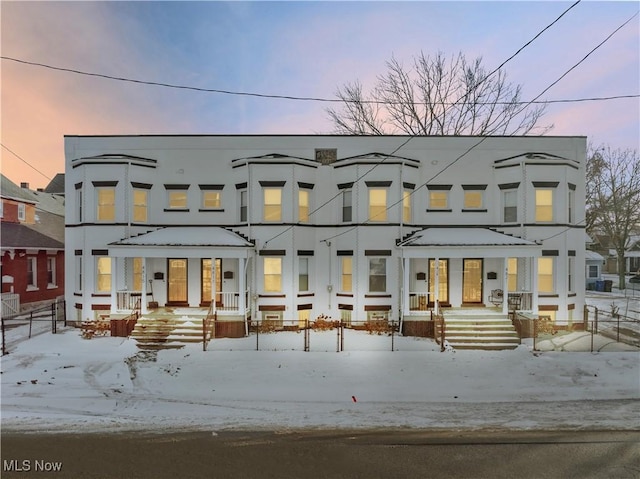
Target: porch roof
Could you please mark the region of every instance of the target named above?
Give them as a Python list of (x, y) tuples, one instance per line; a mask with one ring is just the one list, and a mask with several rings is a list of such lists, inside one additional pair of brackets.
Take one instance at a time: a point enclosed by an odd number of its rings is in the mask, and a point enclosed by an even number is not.
[[(254, 247), (254, 244), (237, 233), (221, 227), (209, 226), (170, 226), (136, 236), (122, 239), (109, 244), (110, 255), (115, 256), (143, 253), (142, 256), (160, 256), (166, 253), (173, 254), (180, 254), (184, 256), (202, 255), (202, 249), (222, 248), (227, 250), (244, 251)], [(237, 253), (230, 253), (234, 257), (238, 257)]]
[(511, 257), (524, 256), (531, 257), (540, 255), (541, 245), (529, 240), (506, 234), (488, 228), (460, 227), (440, 228), (434, 227), (415, 232), (398, 244), (398, 247), (418, 250), (433, 249), (440, 255), (446, 255), (451, 257), (462, 256), (467, 256), (473, 253), (479, 253), (487, 257)]

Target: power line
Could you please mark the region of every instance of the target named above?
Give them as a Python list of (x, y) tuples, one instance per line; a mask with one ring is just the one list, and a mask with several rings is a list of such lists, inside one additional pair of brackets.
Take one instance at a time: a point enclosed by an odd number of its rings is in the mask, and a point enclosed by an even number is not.
[[(616, 33), (638, 15), (637, 12), (617, 28), (576, 63), (540, 93), (534, 100), (538, 98), (559, 82), (569, 73), (582, 63), (593, 53), (605, 43)], [(413, 190), (408, 194), (411, 196), (424, 187), (447, 170), (474, 149), (490, 137), (484, 136), (476, 143), (430, 178), (424, 183)], [(342, 232), (320, 241), (328, 241), (337, 237), (341, 236), (350, 232), (359, 226), (354, 226)], [(401, 203), (405, 199), (403, 198), (390, 205), (384, 210), (387, 211)], [(566, 229), (546, 239), (550, 239), (561, 234), (571, 228)], [(364, 224), (370, 223), (370, 219), (364, 222)]]
[(34, 170), (39, 173), (43, 176), (51, 181), (52, 179), (44, 173), (32, 165), (6, 146), (6, 145), (0, 143), (0, 145), (17, 158)]
[[(5, 56), (0, 56), (1, 59), (27, 65), (80, 75), (101, 78), (109, 80), (145, 85), (200, 92), (221, 94), (235, 96), (243, 96), (269, 99), (329, 103), (350, 103), (357, 102), (365, 104), (400, 104), (396, 102), (383, 100), (353, 100), (337, 98), (269, 94), (199, 87), (146, 80), (135, 79), (79, 70)], [(626, 94), (606, 97), (592, 97), (573, 99), (543, 100), (510, 102), (504, 101), (477, 102), (478, 105), (496, 105), (549, 104), (594, 101), (605, 101), (640, 97), (640, 94)], [(474, 86), (478, 86), (501, 68), (506, 61)], [(457, 105), (460, 100), (453, 102), (442, 102), (443, 105), (450, 106)], [(415, 102), (414, 105), (426, 105), (426, 102)], [(508, 59), (509, 60), (522, 50), (522, 48)]]

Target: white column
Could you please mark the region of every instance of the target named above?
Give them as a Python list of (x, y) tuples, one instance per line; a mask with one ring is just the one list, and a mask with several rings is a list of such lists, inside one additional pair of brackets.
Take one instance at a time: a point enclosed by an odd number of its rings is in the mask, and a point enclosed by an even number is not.
[(148, 314), (147, 288), (147, 258), (142, 256), (142, 261), (141, 284), (141, 314)]
[(538, 258), (534, 257), (530, 259), (532, 264), (531, 271), (531, 276), (532, 304), (532, 308), (533, 314), (538, 315), (539, 313), (538, 309), (539, 305), (538, 292)]
[(434, 305), (434, 310), (437, 315), (439, 312), (438, 304), (439, 298), (439, 264), (440, 258), (436, 257), (434, 260), (434, 301), (433, 299)]
[(245, 291), (246, 285), (245, 270), (247, 258), (238, 258), (238, 284), (239, 292), (238, 313), (245, 314), (246, 304)]
[(119, 270), (118, 266), (118, 258), (110, 257), (111, 267), (111, 307), (111, 311), (113, 314), (117, 309), (117, 275)]
[(503, 294), (502, 313), (506, 315), (508, 312), (508, 259), (506, 256), (503, 260), (503, 282), (502, 280), (503, 286)]

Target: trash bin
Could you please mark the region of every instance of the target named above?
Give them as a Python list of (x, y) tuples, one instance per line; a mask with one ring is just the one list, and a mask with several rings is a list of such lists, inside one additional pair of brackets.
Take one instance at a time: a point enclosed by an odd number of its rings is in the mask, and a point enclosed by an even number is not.
[(596, 280), (595, 285), (595, 290), (599, 292), (604, 292), (605, 282), (602, 280)]
[(610, 292), (612, 291), (612, 287), (613, 281), (611, 280), (605, 280), (604, 283), (604, 292)]

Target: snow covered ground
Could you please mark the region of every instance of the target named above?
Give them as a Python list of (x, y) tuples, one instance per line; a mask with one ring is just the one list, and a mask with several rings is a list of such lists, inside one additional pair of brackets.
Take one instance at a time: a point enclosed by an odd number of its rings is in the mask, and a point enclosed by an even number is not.
[[(563, 349), (542, 341), (537, 344), (541, 351), (533, 351), (531, 339), (512, 351), (472, 351), (442, 352), (430, 339), (394, 337), (394, 352), (389, 338), (349, 330), (345, 338), (345, 352), (336, 353), (336, 331), (311, 333), (311, 352), (302, 352), (302, 335), (294, 332), (260, 335), (260, 351), (255, 351), (255, 338), (214, 340), (205, 353), (200, 345), (155, 353), (140, 353), (132, 339), (109, 337), (81, 340), (78, 329), (69, 329), (55, 335), (45, 334), (20, 343), (12, 353), (2, 358), (1, 369), (2, 426), (4, 430), (63, 432), (191, 429), (217, 431), (226, 429), (368, 428), (547, 429), (637, 429), (640, 425), (640, 359), (638, 350), (596, 335), (597, 352), (563, 352), (549, 349)], [(564, 350), (586, 350), (569, 335), (563, 335)]]

